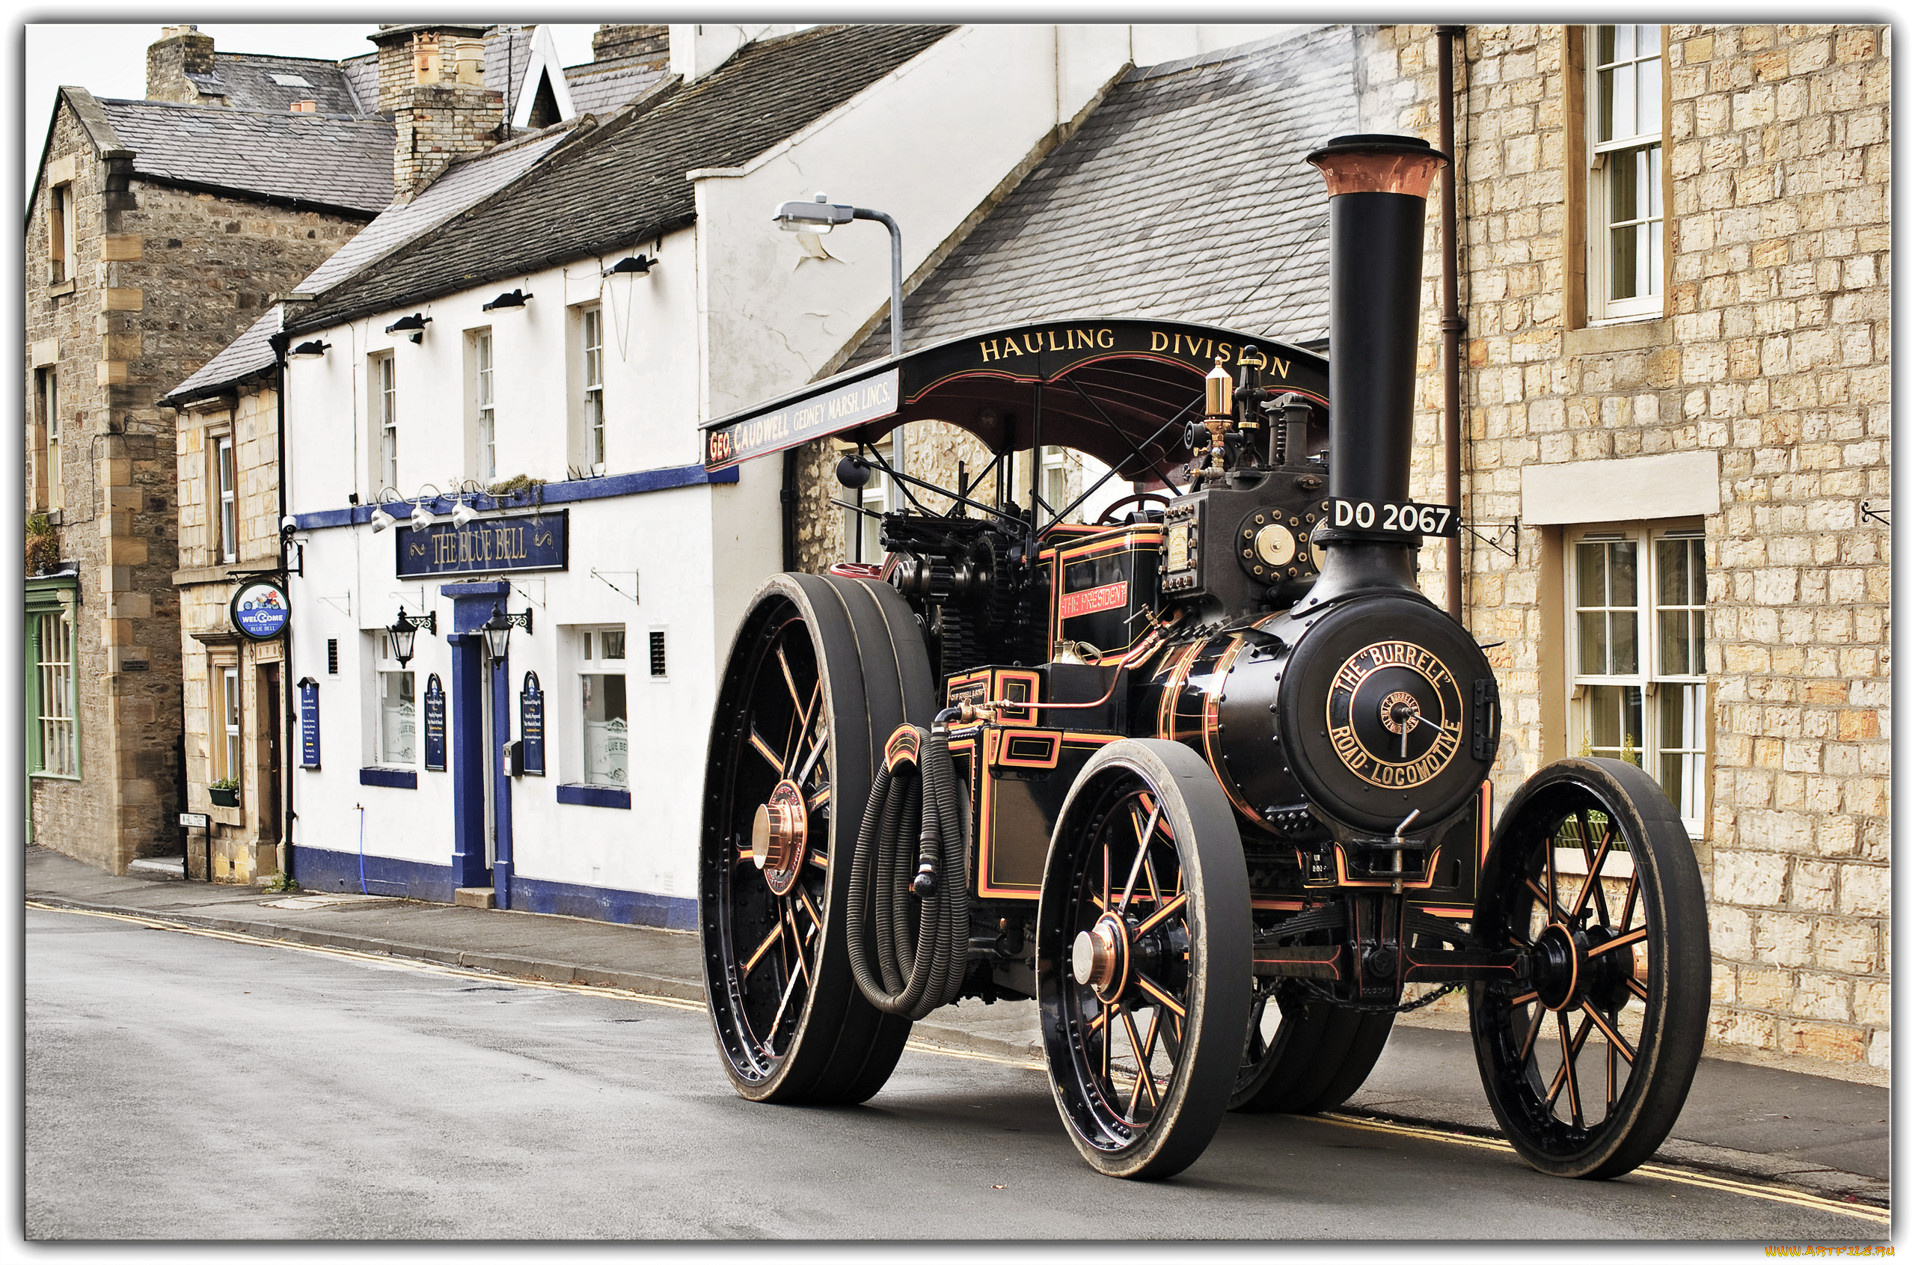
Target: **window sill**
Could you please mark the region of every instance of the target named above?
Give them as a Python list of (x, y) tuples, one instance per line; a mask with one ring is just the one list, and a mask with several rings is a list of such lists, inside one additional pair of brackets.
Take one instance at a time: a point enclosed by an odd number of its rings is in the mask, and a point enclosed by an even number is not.
[(47, 291), (49, 297), (54, 298), (70, 295), (75, 292), (77, 285), (77, 279), (70, 279), (65, 281), (50, 284)]
[(1612, 318), (1565, 331), (1564, 354), (1571, 356), (1598, 355), (1671, 345), (1673, 323), (1663, 315), (1646, 315), (1634, 317)]
[(631, 797), (629, 789), (575, 784), (561, 784), (556, 787), (558, 803), (630, 810)]
[(359, 769), (359, 780), (361, 785), (411, 789), (417, 789), (417, 769), (376, 766), (369, 766)]
[(28, 774), (32, 779), (39, 780), (60, 781), (77, 783), (82, 780), (79, 774), (62, 774), (39, 771), (32, 771)]

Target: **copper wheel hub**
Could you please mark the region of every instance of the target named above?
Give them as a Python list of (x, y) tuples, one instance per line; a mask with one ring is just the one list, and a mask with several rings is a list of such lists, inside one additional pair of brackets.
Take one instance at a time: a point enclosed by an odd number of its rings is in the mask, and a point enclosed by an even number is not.
[(752, 827), (752, 857), (774, 895), (783, 896), (794, 886), (805, 859), (808, 821), (804, 797), (795, 783), (787, 779), (777, 783), (766, 803), (757, 808)]
[(1073, 942), (1071, 960), (1072, 975), (1078, 984), (1090, 987), (1100, 999), (1109, 1002), (1120, 996), (1128, 982), (1129, 938), (1125, 926), (1113, 915), (1105, 914), (1088, 930), (1080, 932)]

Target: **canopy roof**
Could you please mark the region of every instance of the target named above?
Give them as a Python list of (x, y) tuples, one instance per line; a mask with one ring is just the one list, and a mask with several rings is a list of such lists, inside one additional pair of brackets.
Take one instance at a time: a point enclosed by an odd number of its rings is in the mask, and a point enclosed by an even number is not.
[(864, 365), (706, 426), (706, 468), (717, 470), (829, 435), (873, 444), (905, 421), (941, 420), (971, 433), (993, 452), (1018, 451), (1038, 444), (1067, 446), (1093, 456), (1133, 481), (1159, 479), (1186, 456), (1181, 425), (1201, 412), (1204, 377), (1222, 356), (1234, 379), (1245, 366), (1260, 371), (1262, 386), (1274, 393), (1292, 392), (1327, 410), (1327, 359), (1299, 347), (1214, 326), (1163, 320), (1084, 318), (1057, 320), (986, 331)]

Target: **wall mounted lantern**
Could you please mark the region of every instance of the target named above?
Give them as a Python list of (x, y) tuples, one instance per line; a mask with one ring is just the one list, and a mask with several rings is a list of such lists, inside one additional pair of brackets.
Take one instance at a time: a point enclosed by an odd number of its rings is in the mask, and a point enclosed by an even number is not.
[(418, 312), (400, 319), (385, 327), (385, 333), (404, 333), (412, 343), (419, 344), (422, 340), (426, 325), (433, 319)]
[(607, 276), (622, 274), (648, 275), (650, 270), (656, 265), (656, 260), (643, 254), (624, 257), (603, 270), (602, 275)]
[(513, 289), (482, 305), (482, 311), (488, 312), (499, 309), (523, 309), (532, 295), (519, 289)]
[(288, 354), (289, 358), (307, 359), (323, 357), (331, 345), (320, 340), (315, 339), (299, 344), (291, 349)]
[(532, 613), (529, 609), (521, 613), (507, 614), (499, 603), (495, 602), (491, 616), (481, 627), (488, 652), (494, 662), (502, 662), (508, 653), (510, 632), (513, 626), (522, 627), (529, 635), (532, 631)]
[(394, 657), (403, 670), (414, 656), (416, 631), (421, 628), (436, 635), (436, 611), (417, 616), (410, 615), (401, 607), (393, 624), (388, 627)]

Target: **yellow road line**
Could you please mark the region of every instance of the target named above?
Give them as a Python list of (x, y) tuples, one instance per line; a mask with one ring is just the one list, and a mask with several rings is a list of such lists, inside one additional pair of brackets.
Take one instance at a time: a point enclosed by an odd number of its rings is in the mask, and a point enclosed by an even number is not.
[[(1890, 1224), (1890, 1212), (1869, 1205), (1855, 1204), (1768, 1184), (1677, 1169), (1661, 1164), (1643, 1164), (1633, 1171), (1633, 1175), (1758, 1198), (1819, 1211), (1841, 1214), (1886, 1225)], [(1319, 1118), (1344, 1127), (1401, 1135), (1514, 1154), (1514, 1148), (1504, 1141), (1397, 1122), (1356, 1118), (1340, 1113), (1326, 1113)]]
[(907, 1040), (906, 1049), (949, 1057), (974, 1061), (980, 1061), (1038, 1071), (1045, 1071), (1045, 1065), (1039, 1062), (977, 1052), (959, 1050), (934, 1044), (919, 1038), (914, 1037)]

